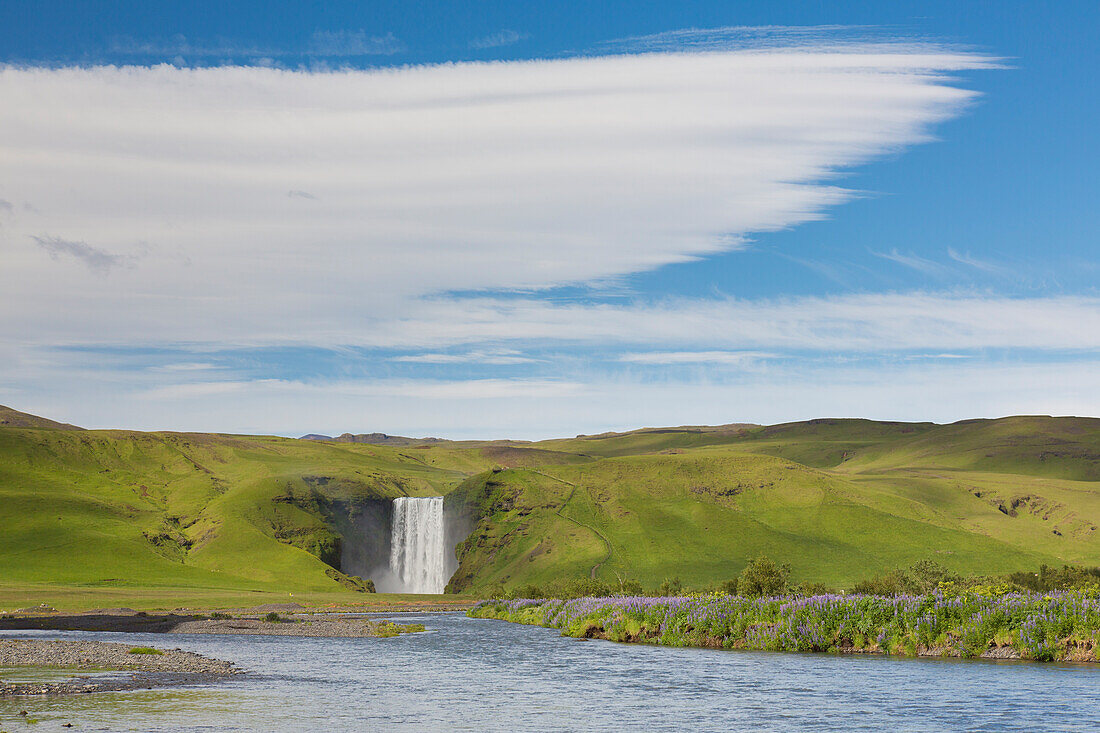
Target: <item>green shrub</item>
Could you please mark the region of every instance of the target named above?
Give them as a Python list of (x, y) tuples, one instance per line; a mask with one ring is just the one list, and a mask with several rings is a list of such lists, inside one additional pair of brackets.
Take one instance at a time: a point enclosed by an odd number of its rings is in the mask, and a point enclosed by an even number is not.
[(880, 596), (910, 595), (916, 593), (916, 584), (903, 570), (895, 570), (888, 573), (856, 583), (852, 589), (852, 593)]
[(1046, 592), (1062, 590), (1074, 590), (1100, 586), (1100, 567), (1080, 567), (1065, 565), (1061, 568), (1050, 567), (1044, 564), (1040, 566), (1040, 573), (1018, 572), (1005, 576), (1006, 580), (1034, 592)]
[(788, 577), (790, 573), (790, 565), (778, 566), (766, 556), (760, 556), (750, 561), (738, 578), (737, 585), (737, 595), (753, 598), (778, 595), (786, 590)]
[(723, 581), (716, 586), (716, 593), (733, 596), (737, 595), (737, 588), (738, 582), (736, 578)]
[(910, 567), (908, 574), (918, 593), (927, 594), (936, 590), (941, 584), (951, 582), (957, 583), (961, 580), (960, 576), (931, 559), (923, 559)]
[(545, 597), (543, 590), (538, 585), (530, 584), (517, 587), (517, 588), (508, 595), (512, 598), (518, 598), (537, 599)]
[(658, 597), (679, 596), (683, 591), (683, 585), (678, 576), (670, 579), (666, 579), (655, 589), (651, 595)]
[(268, 613), (264, 616), (263, 620), (270, 623), (278, 623), (283, 621), (279, 614), (273, 611)]
[(128, 654), (143, 655), (164, 655), (164, 651), (150, 647), (133, 647), (128, 652)]

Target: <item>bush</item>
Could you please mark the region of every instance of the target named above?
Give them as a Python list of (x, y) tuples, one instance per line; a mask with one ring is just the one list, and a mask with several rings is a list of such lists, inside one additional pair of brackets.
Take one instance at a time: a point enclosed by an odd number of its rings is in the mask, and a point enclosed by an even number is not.
[(924, 559), (911, 566), (908, 573), (918, 593), (927, 594), (934, 591), (944, 583), (957, 583), (961, 580), (960, 576), (931, 559)]
[(543, 590), (539, 586), (532, 584), (528, 584), (518, 587), (509, 593), (509, 598), (534, 599), (539, 599), (545, 597)]
[(656, 588), (653, 595), (662, 597), (673, 596), (677, 596), (681, 594), (683, 590), (683, 585), (681, 581), (677, 576), (673, 578), (664, 580), (661, 585)]
[(487, 587), (481, 597), (492, 599), (499, 599), (507, 597), (508, 594), (503, 585), (503, 584), (498, 581)]
[(215, 620), (227, 620), (233, 618), (230, 614), (222, 612), (212, 612), (209, 616), (210, 619)]
[(852, 588), (852, 593), (880, 596), (893, 596), (914, 594), (916, 590), (915, 582), (902, 570), (895, 570), (888, 573), (858, 582)]
[(553, 598), (568, 599), (592, 596), (610, 596), (618, 589), (598, 579), (587, 578), (559, 579), (545, 584), (542, 589), (546, 597)]
[(905, 571), (897, 569), (883, 575), (861, 581), (852, 588), (852, 592), (857, 593), (884, 596), (930, 594), (942, 586), (957, 587), (964, 582), (960, 576), (931, 559), (926, 559), (917, 562)]
[(272, 611), (267, 613), (264, 617), (263, 620), (270, 623), (278, 623), (283, 621), (283, 620), (278, 613)]
[(1005, 577), (1007, 581), (1026, 589), (1036, 592), (1048, 592), (1052, 591), (1085, 589), (1093, 587), (1100, 587), (1100, 567), (1080, 567), (1065, 565), (1061, 568), (1050, 567), (1044, 564), (1040, 566), (1040, 573), (1019, 572), (1011, 574)]
[(720, 582), (716, 589), (716, 593), (732, 596), (738, 595), (737, 594), (738, 579), (733, 579)]
[(781, 594), (786, 590), (788, 577), (790, 573), (790, 566), (786, 564), (779, 566), (765, 556), (760, 556), (750, 561), (738, 577), (737, 586), (737, 594), (744, 597), (754, 597), (772, 596)]
[(796, 594), (802, 596), (815, 596), (827, 594), (831, 592), (829, 588), (824, 583), (804, 581), (795, 586), (790, 590)]

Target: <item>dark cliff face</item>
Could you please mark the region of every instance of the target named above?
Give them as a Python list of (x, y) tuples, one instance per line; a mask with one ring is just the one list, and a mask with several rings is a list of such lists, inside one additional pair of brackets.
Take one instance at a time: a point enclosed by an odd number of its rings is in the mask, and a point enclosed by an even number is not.
[(349, 576), (359, 576), (365, 579), (377, 576), (381, 570), (388, 569), (391, 541), (392, 501), (377, 499), (356, 499), (352, 500), (335, 500), (331, 502), (329, 520), (333, 528), (341, 536), (341, 548), (339, 564), (340, 571)]

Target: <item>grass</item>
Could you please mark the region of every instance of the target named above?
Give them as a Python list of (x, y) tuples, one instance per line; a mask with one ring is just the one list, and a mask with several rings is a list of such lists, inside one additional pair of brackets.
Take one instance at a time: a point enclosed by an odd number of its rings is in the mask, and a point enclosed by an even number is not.
[(151, 587), (141, 586), (102, 588), (48, 584), (23, 585), (0, 583), (0, 613), (7, 613), (44, 604), (64, 612), (84, 612), (99, 609), (126, 608), (153, 613), (185, 610), (189, 612), (229, 609), (247, 609), (270, 604), (296, 603), (310, 610), (346, 609), (367, 612), (394, 612), (400, 610), (431, 610), (438, 606), (448, 607), (477, 600), (471, 595), (367, 594), (342, 591), (338, 586), (331, 591), (292, 594), (274, 591), (244, 591), (231, 589), (192, 587)]
[(931, 557), (955, 572), (995, 574), (1046, 564), (1095, 563), (1100, 554), (1100, 419), (1020, 417), (942, 425), (831, 419), (772, 426), (665, 429), (533, 443), (448, 442), (398, 447), (296, 440), (266, 436), (78, 430), (10, 411), (0, 432), (0, 609), (47, 604), (66, 609), (124, 606), (145, 609), (249, 607), (269, 603), (352, 606), (369, 600), (332, 575), (340, 537), (327, 508), (334, 502), (448, 494), (448, 504), (465, 506), (475, 528), (458, 549), (460, 564), (450, 588), (470, 595), (591, 575), (613, 585), (626, 578), (651, 588), (671, 577), (697, 588), (736, 577), (751, 557), (763, 555), (792, 566), (792, 581), (815, 580), (842, 589), (859, 580)]
[(164, 655), (164, 651), (151, 647), (133, 647), (128, 652), (128, 654), (141, 655)]
[(212, 592), (338, 593), (341, 586), (326, 574), (325, 552), (333, 549), (336, 539), (319, 506), (324, 500), (437, 494), (460, 482), (470, 470), (488, 468), (489, 460), (444, 448), (418, 453), (411, 449), (292, 440), (280, 438), (190, 434), (4, 428), (0, 430), (0, 552), (0, 586), (35, 585), (130, 589), (156, 593), (158, 588)]
[[(1086, 480), (1100, 460), (1100, 420), (1025, 417), (942, 426), (853, 420), (822, 420), (721, 433), (684, 431), (633, 433), (604, 438), (551, 441), (538, 445), (605, 456), (580, 465), (547, 466), (538, 470), (578, 486), (571, 497), (531, 478), (531, 470), (517, 469), (475, 479), (459, 487), (458, 494), (479, 506), (484, 520), (464, 549), (457, 587), (490, 592), (499, 584), (512, 588), (557, 577), (587, 575), (604, 554), (600, 536), (611, 542), (611, 557), (595, 572), (611, 585), (627, 577), (649, 588), (678, 575), (688, 586), (701, 587), (736, 576), (752, 556), (763, 554), (792, 566), (792, 577), (844, 588), (861, 579), (931, 557), (960, 574), (996, 574), (1041, 564), (1092, 563), (1100, 556), (1100, 492), (1095, 482)], [(570, 518), (593, 529), (550, 525), (555, 515)], [(486, 501), (490, 494), (507, 497), (507, 501)], [(565, 553), (546, 553), (568, 543)]]

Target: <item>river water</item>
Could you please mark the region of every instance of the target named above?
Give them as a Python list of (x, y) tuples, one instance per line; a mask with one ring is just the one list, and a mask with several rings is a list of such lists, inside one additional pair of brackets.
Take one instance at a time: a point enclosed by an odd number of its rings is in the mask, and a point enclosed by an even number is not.
[[(831, 731), (874, 730), (909, 731), (1100, 730), (1100, 668), (1072, 665), (680, 649), (561, 638), (557, 631), (451, 614), (389, 614), (394, 621), (426, 623), (430, 631), (388, 639), (129, 634), (76, 632), (5, 632), (4, 636), (95, 639), (190, 650), (235, 662), (252, 673), (223, 683), (168, 689), (93, 694), (76, 697), (0, 699), (0, 729), (54, 730), (70, 721), (76, 730), (147, 731), (240, 730), (275, 731), (430, 730), (610, 730)], [(40, 722), (31, 727), (16, 716), (21, 709)]]

